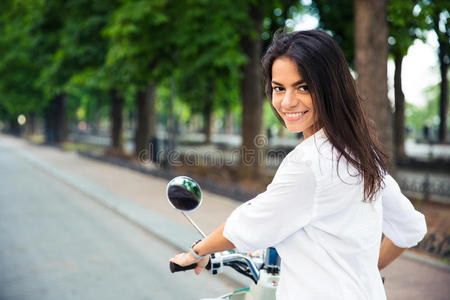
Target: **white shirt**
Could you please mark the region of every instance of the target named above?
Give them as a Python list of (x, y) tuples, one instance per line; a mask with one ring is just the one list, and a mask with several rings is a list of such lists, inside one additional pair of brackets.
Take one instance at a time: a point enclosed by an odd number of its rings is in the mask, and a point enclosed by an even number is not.
[[(298, 299), (324, 300), (338, 299), (347, 300), (386, 299), (385, 292), (377, 265), (382, 232), (398, 246), (403, 248), (415, 246), (423, 237), (427, 230), (424, 216), (415, 210), (411, 203), (401, 192), (397, 183), (389, 174), (384, 177), (385, 186), (371, 203), (363, 202), (364, 184), (360, 177), (352, 176), (356, 171), (343, 156), (337, 165), (338, 152), (333, 149), (322, 128), (293, 149), (282, 161), (272, 181), (264, 192), (236, 208), (226, 221), (223, 235), (234, 244), (239, 251), (248, 252), (269, 247), (275, 247), (281, 258), (281, 277), (277, 292), (277, 300)], [(339, 167), (339, 178), (336, 171)]]

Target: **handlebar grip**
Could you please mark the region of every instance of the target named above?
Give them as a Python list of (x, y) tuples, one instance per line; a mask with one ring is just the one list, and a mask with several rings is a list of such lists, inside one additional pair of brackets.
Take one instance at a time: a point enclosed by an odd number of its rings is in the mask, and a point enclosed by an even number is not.
[[(197, 267), (197, 263), (192, 264), (184, 267), (179, 265), (172, 262), (169, 263), (171, 273), (182, 271), (186, 271), (189, 270), (194, 269)], [(212, 269), (211, 268), (211, 262), (209, 261), (205, 268), (208, 270)]]
[(171, 273), (177, 272), (180, 271), (184, 271), (192, 269), (195, 269), (197, 267), (197, 263), (192, 264), (184, 267), (179, 265), (172, 262), (170, 262), (170, 269)]

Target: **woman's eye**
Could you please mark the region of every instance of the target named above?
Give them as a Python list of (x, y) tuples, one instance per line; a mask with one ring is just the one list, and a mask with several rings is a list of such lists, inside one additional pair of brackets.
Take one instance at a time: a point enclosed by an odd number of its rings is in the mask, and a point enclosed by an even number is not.
[(308, 92), (309, 90), (307, 85), (303, 85), (305, 86), (299, 86), (299, 91), (304, 92)]
[(275, 92), (279, 92), (283, 91), (283, 88), (279, 86), (275, 86), (273, 87), (272, 87)]

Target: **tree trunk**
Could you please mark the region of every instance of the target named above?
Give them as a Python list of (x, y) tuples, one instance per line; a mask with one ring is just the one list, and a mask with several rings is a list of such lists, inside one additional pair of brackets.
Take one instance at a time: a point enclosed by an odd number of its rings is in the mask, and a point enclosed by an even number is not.
[(135, 144), (135, 156), (139, 158), (139, 154), (143, 151), (148, 150), (148, 143), (154, 138), (155, 134), (155, 118), (154, 114), (155, 88), (154, 84), (149, 83), (147, 87), (146, 91), (138, 91), (136, 97), (137, 117), (136, 121)]
[(26, 135), (32, 135), (36, 134), (36, 129), (37, 117), (35, 112), (30, 112), (27, 116), (26, 128), (25, 131)]
[(136, 94), (135, 102), (136, 108), (136, 126), (134, 142), (135, 144), (135, 157), (139, 158), (141, 152), (146, 150), (147, 143), (148, 137), (148, 107), (146, 99), (146, 94), (144, 90), (139, 90)]
[(226, 111), (225, 116), (225, 133), (228, 134), (233, 134), (233, 130), (234, 126), (233, 115), (231, 112), (232, 111)]
[(118, 154), (123, 154), (123, 114), (124, 100), (122, 95), (116, 90), (112, 89), (110, 93), (111, 97), (111, 138), (112, 142), (111, 147), (112, 152)]
[[(387, 69), (388, 47), (387, 38), (388, 28), (386, 18), (386, 2), (383, 0), (354, 0), (355, 23), (355, 64), (357, 75), (357, 83), (359, 92), (363, 100), (363, 106), (368, 116), (371, 116), (370, 125), (375, 131), (385, 152), (391, 157), (393, 151), (391, 119), (392, 115), (390, 104), (387, 95)], [(389, 167), (391, 170), (395, 165), (391, 163)]]
[(101, 101), (98, 99), (97, 98), (92, 106), (94, 107), (94, 111), (92, 114), (91, 126), (93, 135), (97, 135), (99, 133), (100, 125), (100, 121), (101, 117), (100, 113), (102, 105)]
[(54, 113), (53, 103), (51, 101), (50, 104), (45, 110), (44, 117), (45, 138), (45, 140), (46, 144), (53, 144), (54, 142), (54, 130), (55, 126)]
[(20, 127), (17, 121), (17, 119), (10, 119), (9, 122), (9, 133), (14, 135), (19, 136), (20, 134)]
[(260, 162), (258, 162), (258, 153), (261, 149), (257, 146), (254, 140), (257, 135), (261, 134), (262, 127), (263, 105), (263, 93), (260, 63), (262, 48), (262, 41), (260, 37), (262, 32), (263, 15), (259, 7), (251, 2), (249, 14), (253, 22), (252, 28), (254, 32), (242, 37), (241, 42), (242, 49), (248, 59), (247, 64), (242, 67), (242, 72), (243, 76), (241, 80), (240, 87), (242, 102), (242, 133), (241, 131), (242, 140), (240, 164), (240, 173), (241, 177), (246, 179), (253, 178), (257, 178), (260, 172)]
[(205, 136), (205, 143), (207, 144), (211, 144), (212, 126), (213, 115), (212, 113), (213, 109), (213, 105), (212, 101), (209, 101), (204, 105), (203, 110), (203, 118), (204, 122), (203, 123), (203, 132)]
[(61, 143), (67, 140), (67, 132), (68, 134), (67, 125), (67, 94), (63, 93), (59, 95), (58, 95), (54, 101), (55, 109), (55, 142), (57, 143)]
[[(166, 151), (168, 155), (170, 153), (174, 150), (175, 146), (175, 134), (176, 136), (175, 127), (174, 105), (175, 98), (176, 92), (175, 94), (176, 89), (175, 82), (175, 78), (171, 78), (170, 81), (170, 94), (168, 106), (167, 128), (168, 138), (167, 143), (167, 147)], [(164, 167), (169, 167), (169, 165), (165, 164)]]
[(56, 143), (61, 143), (67, 140), (67, 95), (64, 93), (57, 95), (51, 100), (50, 104), (47, 108), (45, 114), (45, 130), (46, 142), (51, 144)]
[(396, 161), (401, 160), (405, 158), (405, 149), (404, 145), (405, 141), (405, 99), (404, 94), (402, 90), (402, 82), (401, 77), (402, 67), (403, 55), (397, 53), (394, 58), (395, 62), (394, 84), (395, 94), (395, 104), (394, 127), (394, 139), (395, 157)]
[(447, 76), (448, 66), (449, 62), (445, 60), (446, 52), (448, 51), (446, 43), (440, 40), (439, 41), (439, 57), (441, 78), (440, 91), (440, 110), (439, 139), (440, 143), (446, 142), (447, 138), (447, 117), (449, 104), (448, 91), (448, 81)]

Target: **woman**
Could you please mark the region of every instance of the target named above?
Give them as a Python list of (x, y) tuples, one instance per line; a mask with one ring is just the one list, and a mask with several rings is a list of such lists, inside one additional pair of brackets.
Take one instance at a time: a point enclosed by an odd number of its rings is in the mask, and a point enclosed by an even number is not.
[[(288, 130), (295, 133), (302, 132), (306, 139), (285, 157), (266, 191), (235, 209), (224, 224), (194, 246), (191, 252), (176, 255), (171, 261), (183, 266), (197, 262), (196, 274), (200, 273), (208, 261), (207, 254), (236, 248), (240, 251), (247, 252), (266, 247), (275, 247), (281, 258), (281, 277), (277, 292), (277, 299), (356, 299), (386, 299), (379, 271), (400, 255), (404, 250), (417, 244), (427, 232), (424, 216), (415, 210), (408, 199), (402, 194), (397, 183), (386, 171), (386, 156), (380, 149), (368, 126), (354, 82), (341, 50), (330, 36), (322, 31), (313, 30), (290, 33), (275, 39), (263, 59), (267, 94), (271, 100), (273, 110), (280, 121)], [(385, 236), (381, 243), (382, 232)]]

